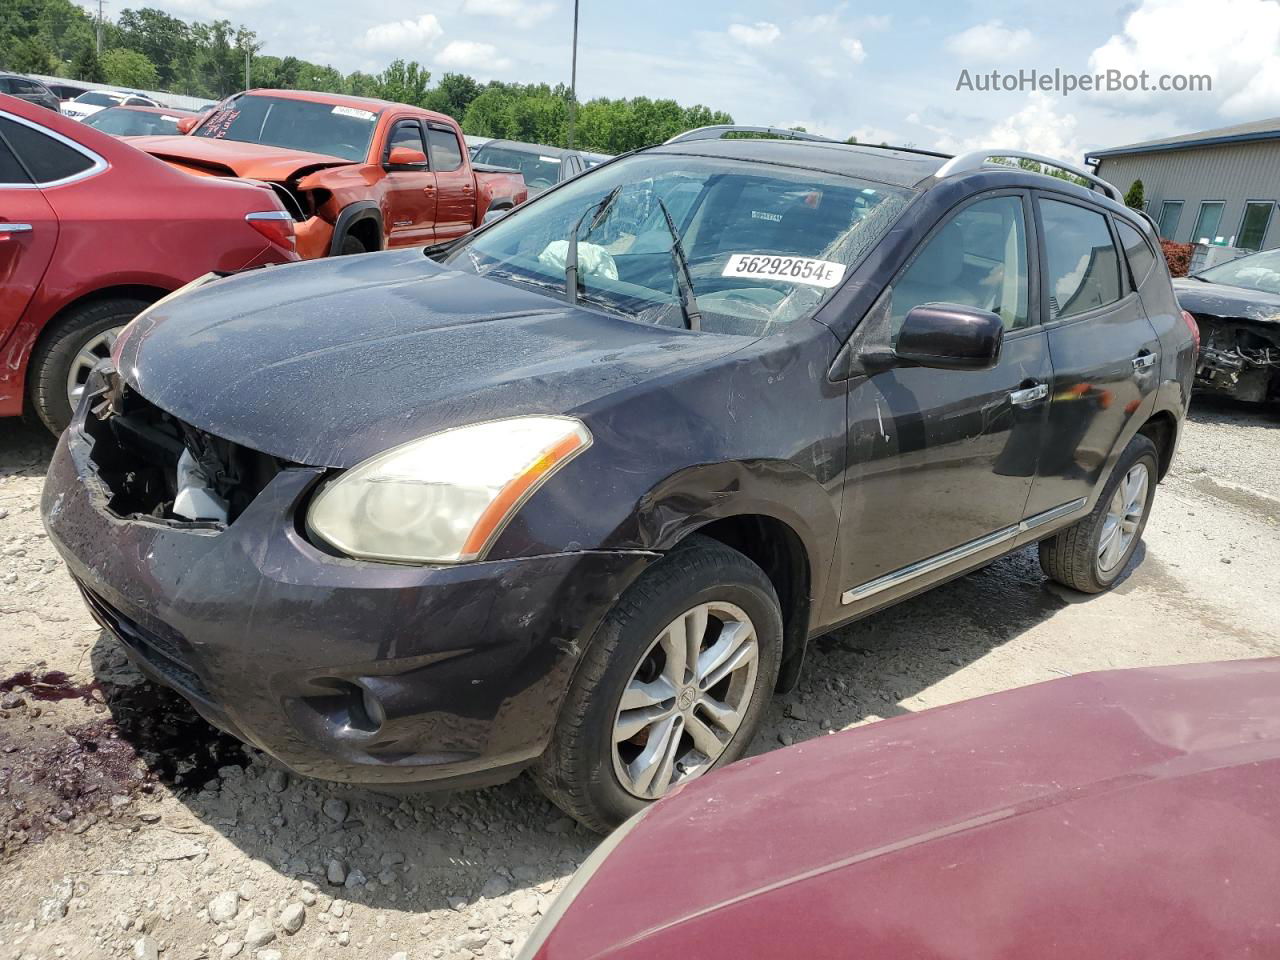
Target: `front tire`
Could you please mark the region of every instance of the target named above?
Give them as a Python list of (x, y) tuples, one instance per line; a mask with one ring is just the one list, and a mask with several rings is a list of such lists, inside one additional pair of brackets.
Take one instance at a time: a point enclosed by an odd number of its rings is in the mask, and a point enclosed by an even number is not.
[(356, 255), (368, 252), (368, 248), (360, 238), (347, 233), (343, 238), (338, 254), (340, 256)]
[(563, 810), (593, 831), (607, 832), (676, 785), (738, 759), (750, 744), (776, 683), (782, 655), (782, 617), (776, 593), (766, 574), (744, 555), (716, 541), (695, 534), (651, 568), (626, 590), (598, 629), (573, 680), (548, 749), (531, 770), (542, 791)]
[(1158, 453), (1151, 440), (1140, 433), (1132, 439), (1120, 457), (1093, 510), (1081, 521), (1039, 544), (1039, 557), (1042, 569), (1052, 580), (1083, 593), (1096, 594), (1109, 589), (1122, 575), (1142, 537), (1154, 497), (1158, 474)]
[(32, 356), (29, 378), (32, 407), (45, 425), (55, 434), (60, 434), (70, 423), (90, 369), (100, 360), (107, 358), (116, 337), (126, 324), (150, 304), (144, 300), (120, 298), (93, 302), (71, 310), (56, 324)]

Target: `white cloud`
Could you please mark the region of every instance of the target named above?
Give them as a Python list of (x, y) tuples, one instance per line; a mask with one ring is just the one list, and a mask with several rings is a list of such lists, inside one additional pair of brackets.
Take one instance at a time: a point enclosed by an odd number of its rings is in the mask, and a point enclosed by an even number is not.
[(799, 32), (811, 33), (828, 32), (834, 29), (839, 24), (839, 13), (835, 11), (827, 13), (800, 17), (794, 23), (795, 29)]
[(522, 27), (528, 27), (547, 19), (556, 11), (556, 2), (530, 2), (530, 0), (465, 0), (460, 12), (480, 16), (491, 16)]
[(371, 50), (409, 50), (414, 48), (428, 46), (440, 37), (444, 32), (435, 14), (423, 14), (417, 18), (379, 24), (369, 28), (359, 43), (361, 47)]
[(1205, 118), (1212, 109), (1228, 120), (1280, 114), (1280, 4), (1270, 0), (1144, 0), (1125, 21), (1122, 33), (1114, 35), (1092, 53), (1089, 62), (1092, 73), (1115, 69), (1127, 75), (1148, 71), (1153, 82), (1165, 74), (1209, 74), (1212, 78), (1212, 93), (1140, 91), (1098, 94), (1109, 106), (1145, 112), (1155, 106), (1188, 117)]
[(470, 69), (485, 73), (497, 70), (504, 70), (511, 66), (511, 61), (507, 58), (499, 56), (497, 48), (492, 44), (470, 41), (450, 41), (433, 60), (437, 66), (459, 69)]
[(1036, 45), (1031, 31), (1024, 28), (1015, 29), (1006, 27), (1000, 20), (993, 20), (969, 28), (948, 38), (945, 45), (949, 51), (967, 60), (985, 62), (1004, 61), (1027, 54)]
[(860, 40), (851, 37), (847, 37), (840, 40), (840, 46), (845, 52), (852, 59), (854, 63), (860, 63), (865, 60), (866, 54), (864, 47)]
[(768, 47), (781, 37), (781, 30), (777, 25), (769, 22), (760, 21), (753, 25), (733, 24), (728, 28), (728, 34), (735, 41), (745, 46), (756, 48)]
[(984, 133), (965, 137), (956, 137), (944, 128), (920, 124), (936, 135), (935, 147), (946, 152), (957, 153), (986, 148), (1021, 150), (1042, 154), (1072, 163), (1080, 163), (1083, 151), (1076, 137), (1077, 118), (1074, 114), (1057, 112), (1062, 101), (1044, 93), (1036, 92), (1029, 95), (1026, 104), (1018, 111), (997, 122)]

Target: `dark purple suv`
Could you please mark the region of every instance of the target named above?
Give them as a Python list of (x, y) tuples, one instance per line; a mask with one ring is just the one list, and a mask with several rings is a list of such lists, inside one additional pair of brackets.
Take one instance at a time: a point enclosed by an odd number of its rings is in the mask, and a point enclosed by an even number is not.
[(1048, 575), (1077, 590), (1102, 591), (1122, 576), (1142, 533), (1157, 482), (1169, 467), (1188, 400), (1196, 341), (1175, 300), (1152, 225), (1084, 170), (1078, 183), (986, 160), (1000, 150), (957, 157), (805, 139), (725, 138), (717, 127), (605, 163), (452, 244), (262, 270), (197, 284), (145, 311), (118, 339), (111, 362), (100, 366), (53, 460), (44, 501), (46, 524), (95, 614), (153, 678), (182, 692), (206, 717), (305, 774), (358, 783), (447, 787), (496, 781), (528, 768), (557, 803), (588, 826), (605, 830), (676, 785), (742, 755), (773, 692), (795, 683), (809, 639), (1037, 541)]

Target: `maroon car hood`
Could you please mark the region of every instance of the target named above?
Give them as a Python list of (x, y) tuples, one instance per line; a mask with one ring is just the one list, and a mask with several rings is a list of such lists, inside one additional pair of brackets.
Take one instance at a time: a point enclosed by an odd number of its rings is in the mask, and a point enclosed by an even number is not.
[(1280, 956), (1280, 659), (1079, 675), (898, 718), (749, 759), (692, 784), (650, 810), (582, 889), (538, 955), (549, 960), (686, 956), (700, 960), (804, 957), (1129, 958)]
[(222, 176), (234, 176), (258, 180), (281, 182), (321, 168), (348, 165), (352, 162), (337, 157), (273, 146), (196, 136), (154, 136), (133, 138), (132, 145), (191, 173)]

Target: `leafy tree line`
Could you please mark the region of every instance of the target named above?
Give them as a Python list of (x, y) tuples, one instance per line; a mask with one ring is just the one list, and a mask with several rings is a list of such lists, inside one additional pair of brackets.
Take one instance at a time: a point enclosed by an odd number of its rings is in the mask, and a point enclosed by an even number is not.
[[(115, 21), (103, 21), (101, 55), (97, 51), (97, 22), (71, 0), (0, 0), (0, 69), (59, 76), (135, 88), (159, 90), (216, 100), (244, 88), (246, 56), (249, 60), (251, 87), (305, 89), (372, 97), (416, 105), (455, 116), (468, 134), (560, 145), (567, 144), (571, 96), (566, 85), (524, 84), (493, 81), (484, 84), (463, 73), (446, 73), (433, 84), (430, 72), (415, 61), (395, 60), (377, 75), (356, 71), (344, 74), (334, 68), (289, 56), (258, 55), (261, 45), (254, 32), (225, 20), (188, 22), (153, 8), (124, 9)], [(637, 97), (618, 99), (599, 98), (577, 105), (575, 144), (581, 148), (616, 153), (664, 140), (690, 127), (733, 122), (731, 115), (700, 105), (685, 107), (674, 101)]]

